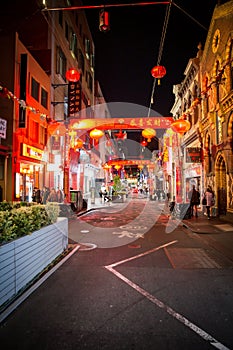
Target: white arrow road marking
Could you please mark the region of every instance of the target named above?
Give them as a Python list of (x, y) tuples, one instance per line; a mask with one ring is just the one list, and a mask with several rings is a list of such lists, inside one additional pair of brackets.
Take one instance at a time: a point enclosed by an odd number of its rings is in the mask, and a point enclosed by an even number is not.
[(231, 350), (225, 346), (213, 337), (180, 314), (148, 292), (133, 282), (117, 271), (113, 268), (119, 265), (129, 261), (151, 253), (164, 247), (177, 242), (178, 241), (173, 241), (156, 248), (155, 248), (143, 253), (130, 258), (115, 263), (104, 267), (120, 279), (146, 298), (160, 308), (165, 310), (167, 313), (187, 327), (189, 328), (214, 347), (220, 350)]

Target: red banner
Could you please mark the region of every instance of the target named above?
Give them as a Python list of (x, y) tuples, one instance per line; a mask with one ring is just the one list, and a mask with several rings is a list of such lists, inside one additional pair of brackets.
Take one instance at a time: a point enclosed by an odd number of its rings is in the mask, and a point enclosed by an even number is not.
[(165, 129), (169, 128), (171, 124), (174, 120), (172, 117), (153, 117), (131, 118), (124, 118), (107, 118), (85, 119), (78, 119), (80, 120), (72, 119), (70, 122), (70, 126), (74, 129), (82, 130), (83, 129), (90, 129), (94, 128), (105, 129), (105, 130), (109, 129), (113, 129), (117, 130), (122, 129), (144, 129), (148, 128), (157, 129)]

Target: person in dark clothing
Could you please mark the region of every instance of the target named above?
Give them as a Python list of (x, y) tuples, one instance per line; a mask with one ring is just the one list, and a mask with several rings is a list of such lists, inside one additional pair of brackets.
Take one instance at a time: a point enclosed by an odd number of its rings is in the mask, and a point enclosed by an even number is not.
[(190, 204), (191, 208), (191, 217), (193, 217), (195, 213), (195, 218), (196, 217), (198, 217), (198, 211), (197, 207), (200, 203), (200, 193), (195, 187), (195, 185), (193, 185), (192, 189), (189, 193)]
[(49, 188), (44, 186), (42, 190), (42, 204), (46, 204), (47, 203), (47, 199), (49, 195), (50, 191)]
[(35, 187), (34, 186), (32, 197), (32, 201), (38, 203), (38, 204), (41, 203), (41, 192), (39, 188)]

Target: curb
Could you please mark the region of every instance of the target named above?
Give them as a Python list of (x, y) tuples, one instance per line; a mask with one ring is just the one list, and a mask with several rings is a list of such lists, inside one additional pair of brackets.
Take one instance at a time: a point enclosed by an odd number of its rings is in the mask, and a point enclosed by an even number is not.
[(0, 323), (6, 319), (18, 306), (22, 303), (43, 283), (64, 263), (75, 253), (80, 249), (80, 245), (77, 245), (77, 246), (73, 248), (69, 254), (68, 254), (53, 267), (36, 282), (29, 288), (17, 298), (0, 314)]
[(184, 222), (182, 222), (182, 226), (194, 233), (201, 234), (208, 234), (211, 232), (205, 231), (206, 232), (202, 231), (202, 232), (197, 230)]

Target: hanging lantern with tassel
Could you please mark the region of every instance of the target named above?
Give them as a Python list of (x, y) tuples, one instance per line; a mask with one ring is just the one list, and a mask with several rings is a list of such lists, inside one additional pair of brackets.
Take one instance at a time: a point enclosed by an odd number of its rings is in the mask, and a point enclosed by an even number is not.
[(144, 140), (140, 143), (142, 147), (146, 147), (148, 143), (146, 142), (148, 141)]
[(102, 130), (98, 129), (94, 128), (96, 129), (91, 130), (90, 133), (90, 137), (96, 141), (99, 141), (100, 138), (103, 137), (104, 133)]
[(158, 85), (160, 85), (160, 79), (163, 78), (166, 74), (166, 70), (164, 66), (156, 66), (154, 67), (153, 67), (151, 71), (151, 75), (155, 78), (158, 79)]
[(82, 149), (83, 145), (83, 141), (81, 139), (77, 139), (76, 141), (75, 139), (74, 150), (77, 151), (80, 149)]
[(189, 121), (185, 119), (185, 116), (183, 116), (171, 123), (171, 125), (170, 125), (173, 131), (178, 133), (182, 135), (188, 131), (190, 129), (191, 125)]
[(147, 129), (142, 130), (142, 136), (147, 139), (147, 142), (151, 142), (151, 139), (156, 135), (156, 131), (155, 130), (151, 128), (147, 128)]

